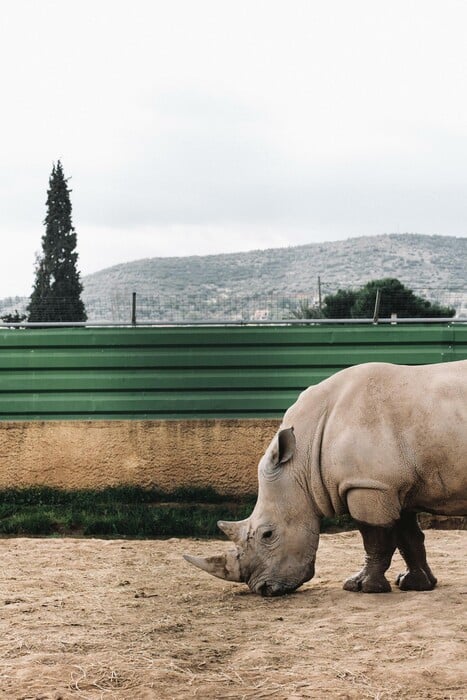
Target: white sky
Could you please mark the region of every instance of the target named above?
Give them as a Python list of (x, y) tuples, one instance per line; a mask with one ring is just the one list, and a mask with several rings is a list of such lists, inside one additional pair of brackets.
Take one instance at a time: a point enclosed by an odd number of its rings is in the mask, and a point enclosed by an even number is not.
[(217, 253), (395, 232), (467, 236), (467, 2), (459, 0), (162, 0), (2, 0), (0, 24), (1, 107), (0, 114), (0, 297), (30, 293), (34, 274), (34, 255), (40, 250), (48, 179), (54, 160), (61, 159), (72, 190), (73, 219), (78, 235), (79, 267), (83, 275), (117, 263), (144, 257)]

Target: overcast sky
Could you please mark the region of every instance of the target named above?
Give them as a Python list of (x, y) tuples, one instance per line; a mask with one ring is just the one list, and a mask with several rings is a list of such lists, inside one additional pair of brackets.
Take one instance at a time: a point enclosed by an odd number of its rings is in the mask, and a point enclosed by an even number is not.
[(0, 119), (0, 297), (31, 293), (35, 253), (40, 251), (48, 180), (53, 162), (60, 158), (72, 189), (73, 220), (78, 236), (79, 267), (83, 275), (117, 263), (144, 257), (218, 253), (394, 232), (467, 236), (467, 3), (462, 0), (229, 0), (2, 0), (0, 24), (1, 106)]

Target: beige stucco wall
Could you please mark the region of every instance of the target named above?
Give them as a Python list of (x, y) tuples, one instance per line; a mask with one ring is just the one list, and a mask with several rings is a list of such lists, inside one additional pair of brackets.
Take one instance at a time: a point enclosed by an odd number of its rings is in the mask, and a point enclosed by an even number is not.
[(92, 488), (126, 484), (160, 488), (170, 492), (181, 485), (211, 486), (221, 493), (243, 494), (257, 492), (257, 462), (279, 425), (277, 420), (248, 419), (244, 420), (136, 421), (41, 421), (0, 423), (0, 488), (42, 485), (69, 489)]

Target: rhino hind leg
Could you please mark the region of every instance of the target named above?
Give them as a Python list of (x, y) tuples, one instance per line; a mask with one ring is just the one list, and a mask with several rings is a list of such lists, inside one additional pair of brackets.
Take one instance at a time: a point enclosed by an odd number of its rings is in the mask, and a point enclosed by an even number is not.
[(431, 590), (436, 586), (437, 580), (433, 574), (427, 562), (424, 541), (425, 537), (418, 524), (416, 513), (403, 511), (400, 519), (396, 525), (396, 532), (397, 546), (407, 565), (407, 572), (399, 574), (395, 582), (401, 590)]
[(365, 561), (364, 566), (360, 572), (346, 580), (343, 586), (345, 590), (354, 592), (361, 591), (367, 593), (382, 593), (391, 591), (391, 586), (384, 574), (390, 565), (393, 554), (396, 548), (396, 532), (395, 527), (386, 527), (369, 525), (362, 523), (358, 526), (362, 536), (365, 550)]

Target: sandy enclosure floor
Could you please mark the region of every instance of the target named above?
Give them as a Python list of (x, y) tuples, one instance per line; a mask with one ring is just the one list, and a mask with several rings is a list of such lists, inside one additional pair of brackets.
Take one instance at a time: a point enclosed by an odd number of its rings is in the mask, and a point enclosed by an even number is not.
[[(380, 595), (355, 594), (342, 591), (342, 581), (362, 564), (363, 551), (358, 532), (321, 536), (316, 578), (290, 597), (266, 599), (251, 594), (246, 587), (212, 578), (181, 560), (181, 552), (214, 553), (227, 547), (224, 542), (171, 539), (167, 541), (112, 541), (69, 539), (0, 539), (1, 559), (0, 698), (50, 700), (84, 698), (115, 698), (133, 700), (157, 698), (272, 698), (411, 699), (467, 698), (466, 642), (467, 586), (464, 558), (467, 545), (467, 531), (426, 532), (430, 562), (440, 582), (435, 592), (398, 592)], [(391, 580), (403, 567), (397, 554), (390, 571)]]

